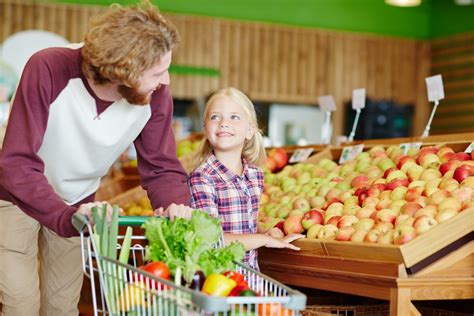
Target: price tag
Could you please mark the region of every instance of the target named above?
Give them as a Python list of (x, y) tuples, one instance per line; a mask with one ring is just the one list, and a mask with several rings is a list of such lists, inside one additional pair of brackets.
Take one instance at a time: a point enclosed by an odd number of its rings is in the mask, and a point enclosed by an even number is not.
[(355, 110), (359, 109), (363, 109), (365, 106), (366, 93), (366, 89), (362, 88), (360, 89), (354, 89), (352, 93), (352, 108)]
[(313, 151), (313, 149), (309, 148), (306, 148), (302, 149), (298, 149), (294, 151), (289, 160), (289, 163), (294, 163), (303, 161), (309, 158), (309, 157)]
[(358, 144), (360, 145), (348, 146), (343, 148), (339, 161), (339, 164), (345, 163), (347, 161), (354, 159), (358, 154), (362, 152), (364, 148), (364, 144)]
[(445, 95), (443, 86), (442, 77), (441, 75), (435, 75), (437, 76), (428, 77), (424, 80), (426, 80), (428, 96), (428, 100), (431, 102), (438, 101), (444, 99)]
[(466, 148), (465, 152), (467, 153), (470, 153), (474, 151), (474, 142), (473, 142)]
[(420, 149), (421, 148), (422, 142), (413, 142), (411, 143), (403, 143), (399, 146), (403, 151), (405, 156), (406, 155), (407, 155), (410, 148)]
[(326, 96), (322, 96), (318, 97), (318, 101), (320, 108), (324, 111), (328, 111), (332, 112), (336, 110), (336, 106), (334, 98), (332, 95), (328, 95)]

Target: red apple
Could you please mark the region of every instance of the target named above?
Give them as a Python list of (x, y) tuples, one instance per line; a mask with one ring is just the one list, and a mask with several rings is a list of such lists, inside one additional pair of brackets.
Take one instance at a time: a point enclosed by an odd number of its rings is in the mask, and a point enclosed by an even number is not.
[(380, 231), (375, 229), (373, 229), (369, 231), (368, 230), (367, 234), (364, 239), (364, 242), (372, 243), (376, 243), (379, 237), (384, 234)]
[(342, 228), (344, 227), (351, 226), (355, 223), (359, 221), (359, 219), (354, 215), (343, 215), (339, 220), (337, 224), (338, 228)]
[(324, 221), (323, 212), (324, 211), (320, 210), (313, 209), (308, 211), (303, 215), (302, 222), (301, 222), (304, 229), (307, 230), (313, 225), (316, 224), (323, 224)]
[(355, 231), (355, 229), (354, 228), (350, 226), (346, 226), (346, 227), (341, 228), (337, 231), (335, 235), (335, 239), (339, 241), (348, 241), (350, 240), (352, 235)]
[(341, 216), (339, 216), (335, 215), (335, 216), (328, 217), (328, 219), (326, 216), (325, 220), (325, 224), (328, 225), (333, 225), (337, 227), (338, 225), (338, 223), (341, 218)]
[(410, 241), (416, 237), (416, 231), (414, 227), (410, 226), (400, 226), (395, 228), (394, 235), (394, 244), (399, 245), (404, 244)]
[(411, 161), (411, 162), (415, 162), (415, 161), (414, 157), (406, 155), (400, 157), (397, 163), (397, 168), (401, 170), (402, 170), (403, 165), (408, 162)]
[(283, 226), (285, 235), (289, 235), (299, 233), (303, 233), (304, 229), (301, 224), (301, 221), (303, 217), (303, 215), (289, 215), (285, 220)]
[(413, 224), (413, 226), (415, 229), (417, 234), (420, 234), (430, 229), (434, 226), (438, 224), (437, 220), (432, 217), (426, 216), (427, 215), (423, 215), (421, 216), (416, 218)]
[(397, 187), (399, 186), (403, 186), (408, 187), (409, 183), (409, 182), (407, 179), (403, 178), (397, 178), (391, 181), (392, 182), (387, 183), (386, 188), (386, 190), (393, 190)]
[(420, 150), (417, 157), (417, 162), (420, 166), (421, 165), (421, 161), (424, 157), (425, 156), (429, 154), (437, 154), (439, 149), (435, 147), (425, 147), (421, 149)]
[(440, 162), (440, 161), (439, 157), (435, 154), (429, 153), (430, 154), (426, 154), (421, 160), (420, 158), (420, 165), (424, 168), (436, 168), (439, 166)]
[(408, 203), (402, 206), (401, 210), (400, 210), (402, 214), (406, 214), (411, 216), (413, 217), (418, 210), (422, 208), (422, 205), (419, 204), (415, 202), (408, 202)]
[(406, 193), (405, 194), (405, 199), (407, 202), (411, 202), (413, 201), (421, 195), (424, 189), (423, 187), (414, 187), (409, 189), (408, 189)]
[(455, 158), (454, 159), (462, 161), (466, 161), (471, 159), (470, 155), (468, 153), (464, 152), (459, 152), (455, 154)]
[(440, 165), (439, 170), (440, 171), (442, 175), (444, 175), (449, 171), (454, 170), (462, 163), (458, 160), (450, 160), (446, 162), (445, 162)]
[(453, 178), (460, 183), (466, 178), (470, 176), (474, 175), (474, 173), (471, 167), (466, 165), (462, 165), (462, 166), (456, 168), (453, 175)]
[(361, 174), (353, 178), (351, 182), (351, 186), (355, 188), (367, 187), (369, 186), (368, 177), (365, 175)]
[(383, 209), (379, 211), (378, 211), (375, 216), (375, 221), (376, 223), (383, 222), (387, 222), (394, 223), (396, 219), (397, 215), (398, 214), (394, 211), (390, 209)]

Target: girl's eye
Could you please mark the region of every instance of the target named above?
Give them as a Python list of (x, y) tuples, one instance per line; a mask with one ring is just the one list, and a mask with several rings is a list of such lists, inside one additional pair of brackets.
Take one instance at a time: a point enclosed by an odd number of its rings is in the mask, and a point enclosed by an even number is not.
[(232, 115), (231, 118), (233, 120), (240, 120), (240, 116), (236, 115)]
[(217, 120), (218, 119), (218, 115), (214, 114), (210, 116), (210, 120)]

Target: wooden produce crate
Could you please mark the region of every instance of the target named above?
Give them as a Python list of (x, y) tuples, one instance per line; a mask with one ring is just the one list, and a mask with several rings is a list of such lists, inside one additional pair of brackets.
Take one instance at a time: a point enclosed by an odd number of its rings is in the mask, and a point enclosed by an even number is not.
[[(421, 315), (412, 302), (420, 300), (474, 299), (474, 209), (466, 209), (454, 217), (436, 226), (403, 245), (386, 245), (337, 241), (327, 241), (303, 239), (293, 242), (302, 250), (273, 249), (263, 248), (259, 249), (259, 262), (262, 272), (280, 281), (291, 285), (369, 297), (389, 301), (391, 315)], [(464, 151), (474, 139), (474, 132), (446, 137), (436, 136), (422, 139), (422, 146), (448, 146), (457, 151)], [(329, 147), (309, 158), (306, 163), (316, 163), (326, 158), (338, 161), (344, 147)], [(375, 146), (387, 147), (405, 142), (420, 141), (416, 139), (396, 139), (391, 141), (379, 140), (364, 143), (364, 152)]]

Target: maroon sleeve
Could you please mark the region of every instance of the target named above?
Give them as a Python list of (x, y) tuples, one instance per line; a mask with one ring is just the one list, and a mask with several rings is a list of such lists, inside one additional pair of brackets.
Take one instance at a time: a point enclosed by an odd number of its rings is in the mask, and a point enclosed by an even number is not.
[(134, 143), (137, 151), (138, 163), (138, 170), (142, 185), (147, 192), (151, 202), (154, 208), (162, 207), (166, 208), (172, 203), (189, 205), (190, 201), (190, 194), (186, 183), (187, 179), (187, 174), (183, 168), (176, 155), (176, 145), (174, 135), (171, 127), (173, 110), (173, 105), (168, 86), (162, 86), (159, 90), (155, 92), (151, 103), (152, 115), (149, 121), (139, 136)]
[(68, 237), (78, 234), (71, 223), (71, 216), (76, 211), (75, 207), (69, 206), (55, 193), (44, 174), (44, 163), (37, 153), (41, 145), (47, 125), (49, 106), (55, 93), (53, 86), (53, 70), (45, 60), (45, 53), (41, 52), (34, 55), (26, 65), (15, 96), (8, 123), (2, 149), (0, 153), (0, 198), (8, 200), (20, 207), (26, 214), (32, 217), (45, 226), (62, 236)]

